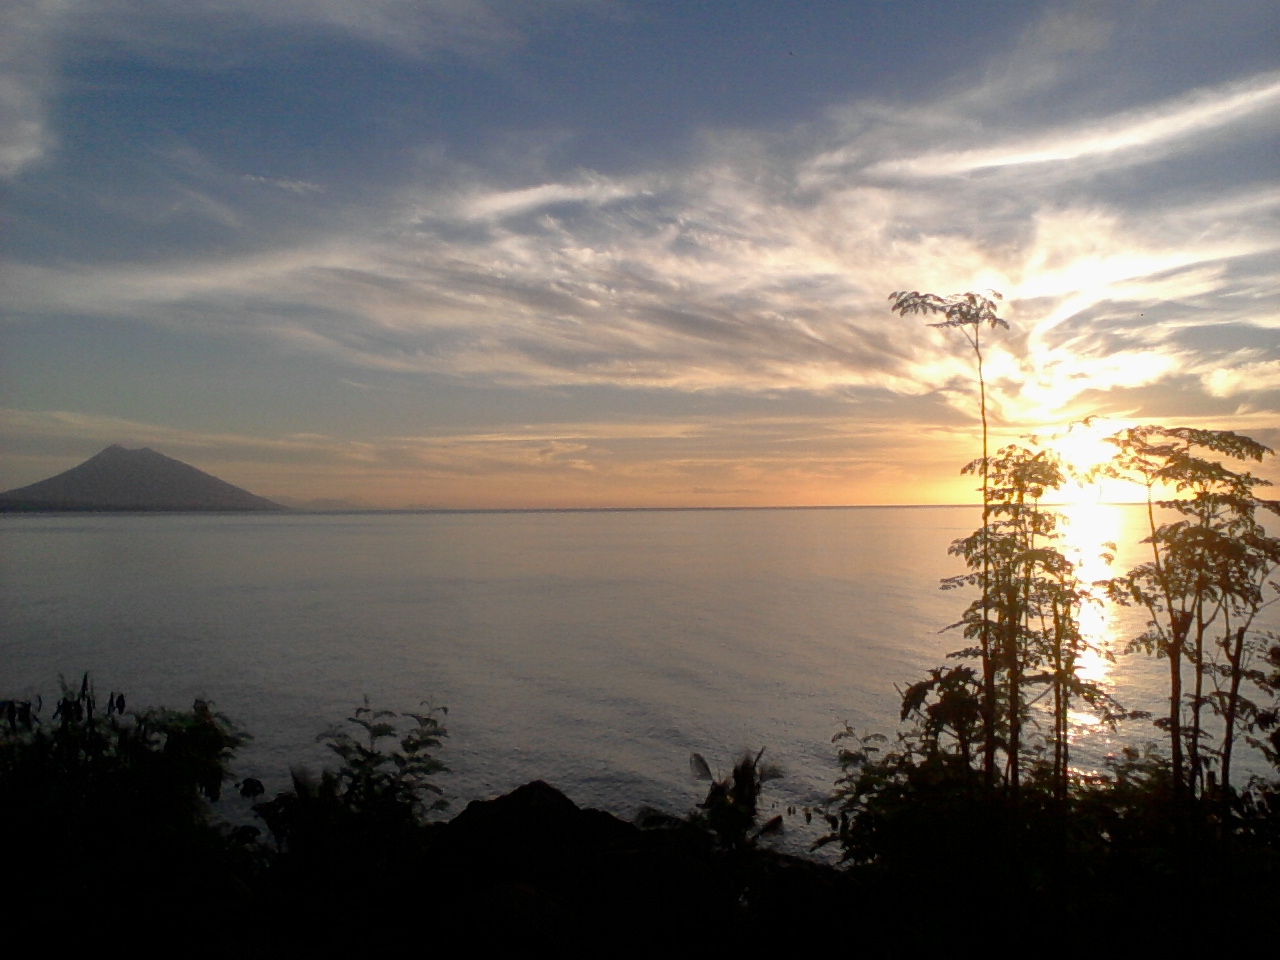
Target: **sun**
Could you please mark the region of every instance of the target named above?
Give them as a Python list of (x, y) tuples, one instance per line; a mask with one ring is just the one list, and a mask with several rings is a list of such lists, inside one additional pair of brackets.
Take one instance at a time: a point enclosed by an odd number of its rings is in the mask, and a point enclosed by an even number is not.
[(1066, 433), (1048, 439), (1044, 444), (1058, 454), (1069, 468), (1070, 477), (1058, 493), (1064, 503), (1094, 503), (1102, 501), (1109, 485), (1098, 473), (1098, 469), (1111, 462), (1117, 448), (1105, 439), (1120, 429), (1116, 423), (1095, 417), (1071, 424)]

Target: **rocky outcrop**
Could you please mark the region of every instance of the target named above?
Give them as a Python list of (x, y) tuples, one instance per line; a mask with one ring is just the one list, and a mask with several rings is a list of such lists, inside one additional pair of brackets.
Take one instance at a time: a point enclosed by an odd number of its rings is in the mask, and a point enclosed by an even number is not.
[(672, 819), (666, 829), (643, 829), (603, 811), (580, 808), (557, 789), (536, 780), (494, 800), (472, 802), (450, 821), (438, 827), (427, 858), (435, 875), (447, 878), (450, 921), (475, 932), (483, 943), (523, 949), (544, 947), (563, 955), (595, 955), (675, 950), (684, 952), (693, 947), (747, 945), (762, 932), (750, 929), (780, 911), (817, 908), (840, 887), (840, 873), (824, 865), (757, 849), (744, 856), (718, 851), (705, 831)]

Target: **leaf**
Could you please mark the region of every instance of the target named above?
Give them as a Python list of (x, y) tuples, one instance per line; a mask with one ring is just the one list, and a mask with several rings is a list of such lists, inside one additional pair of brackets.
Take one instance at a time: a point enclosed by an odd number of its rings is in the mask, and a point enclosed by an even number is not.
[(706, 761), (701, 754), (694, 752), (690, 757), (690, 765), (691, 771), (695, 779), (702, 781), (709, 781), (713, 780), (712, 773)]

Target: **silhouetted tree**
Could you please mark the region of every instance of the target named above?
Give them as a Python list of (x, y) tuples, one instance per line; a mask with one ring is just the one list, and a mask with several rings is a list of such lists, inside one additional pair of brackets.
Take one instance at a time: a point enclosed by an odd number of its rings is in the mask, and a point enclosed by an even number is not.
[[(979, 390), (979, 409), (981, 424), (982, 457), (979, 461), (983, 510), (982, 523), (985, 531), (990, 518), (990, 495), (988, 479), (989, 437), (982, 331), (983, 326), (1008, 328), (1007, 322), (997, 316), (997, 301), (1003, 299), (999, 293), (990, 290), (991, 298), (972, 292), (947, 296), (915, 291), (897, 291), (890, 295), (893, 311), (904, 317), (915, 314), (944, 316), (944, 320), (928, 326), (943, 329), (958, 329), (974, 352)], [(996, 767), (997, 737), (996, 704), (996, 669), (991, 638), (985, 625), (988, 619), (984, 613), (979, 643), (983, 682), (983, 769), (989, 785), (994, 782)], [(989, 603), (990, 593), (986, 567), (983, 567), (980, 585), (984, 607)]]
[[(1079, 629), (1079, 611), (1089, 594), (1076, 575), (1074, 564), (1057, 548), (1059, 515), (1041, 505), (1046, 492), (1059, 488), (1066, 479), (1061, 462), (1049, 451), (1010, 444), (988, 460), (988, 521), (981, 529), (953, 544), (950, 552), (964, 557), (972, 572), (944, 580), (943, 587), (987, 586), (957, 624), (969, 639), (989, 638), (987, 654), (996, 683), (993, 730), (1004, 755), (1004, 781), (1015, 799), (1021, 786), (1026, 727), (1033, 688), (1041, 686), (1051, 699), (1053, 761), (1050, 778), (1059, 797), (1065, 797), (1069, 767), (1068, 717), (1073, 702), (1082, 700), (1108, 718), (1117, 708), (1097, 685), (1080, 678), (1078, 666), (1081, 655), (1091, 648)], [(983, 658), (982, 644), (951, 653), (950, 657)], [(966, 473), (979, 470), (977, 460), (966, 467)]]
[[(1148, 629), (1132, 645), (1169, 662), (1168, 714), (1158, 723), (1169, 736), (1175, 794), (1191, 798), (1206, 791), (1216, 753), (1223, 790), (1229, 793), (1233, 748), (1242, 723), (1251, 723), (1258, 706), (1242, 692), (1247, 681), (1257, 682), (1261, 675), (1248, 664), (1261, 647), (1252, 631), (1257, 615), (1274, 597), (1276, 586), (1267, 579), (1280, 560), (1280, 539), (1267, 536), (1256, 515), (1260, 509), (1280, 514), (1280, 502), (1259, 499), (1253, 491), (1269, 481), (1229, 469), (1206, 453), (1256, 463), (1273, 452), (1262, 444), (1232, 432), (1146, 425), (1123, 430), (1109, 439), (1118, 449), (1110, 474), (1144, 485), (1152, 559), (1110, 582), (1112, 597), (1147, 609)], [(1205, 706), (1222, 718), (1224, 735), (1216, 752), (1206, 745)], [(1156, 500), (1156, 490), (1169, 489), (1192, 496)], [(1178, 514), (1174, 522), (1157, 523), (1157, 508)]]

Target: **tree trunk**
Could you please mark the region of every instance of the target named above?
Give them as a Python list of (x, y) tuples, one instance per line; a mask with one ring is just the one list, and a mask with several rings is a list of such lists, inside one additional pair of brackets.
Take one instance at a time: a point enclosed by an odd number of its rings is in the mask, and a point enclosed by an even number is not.
[(1230, 781), (1233, 745), (1235, 737), (1235, 727), (1238, 717), (1239, 690), (1242, 680), (1243, 651), (1246, 629), (1243, 625), (1235, 631), (1234, 637), (1225, 640), (1224, 645), (1230, 666), (1229, 693), (1224, 714), (1224, 732), (1222, 748), (1221, 787), (1224, 807), (1230, 794)]

